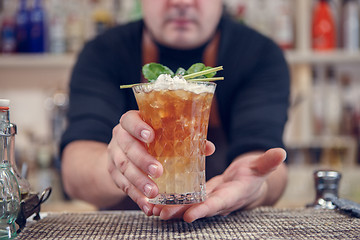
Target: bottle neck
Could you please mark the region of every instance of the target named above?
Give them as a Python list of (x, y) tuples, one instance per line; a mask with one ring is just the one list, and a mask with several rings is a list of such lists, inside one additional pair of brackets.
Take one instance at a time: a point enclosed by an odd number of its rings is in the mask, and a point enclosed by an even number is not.
[(9, 108), (7, 107), (0, 107), (0, 160), (2, 164), (8, 163), (10, 160), (10, 155), (11, 149), (10, 151), (11, 143), (11, 130), (9, 118)]
[(10, 135), (10, 117), (9, 108), (7, 107), (0, 107), (0, 135)]

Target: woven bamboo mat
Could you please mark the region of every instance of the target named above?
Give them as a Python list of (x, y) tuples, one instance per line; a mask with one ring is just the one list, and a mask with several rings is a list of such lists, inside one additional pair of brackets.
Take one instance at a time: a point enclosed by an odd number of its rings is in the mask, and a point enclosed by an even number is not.
[(180, 220), (163, 221), (156, 217), (148, 217), (139, 211), (104, 212), (51, 214), (25, 229), (18, 235), (17, 239), (140, 239), (154, 239), (165, 240), (180, 239), (360, 239), (360, 219), (351, 217), (340, 213), (334, 210), (294, 209), (260, 208), (254, 210), (236, 212), (226, 217), (219, 216), (198, 220), (190, 224)]

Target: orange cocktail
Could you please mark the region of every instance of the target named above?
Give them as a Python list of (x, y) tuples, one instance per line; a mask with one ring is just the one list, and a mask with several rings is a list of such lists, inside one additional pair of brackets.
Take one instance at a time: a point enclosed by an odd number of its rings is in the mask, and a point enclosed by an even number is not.
[(151, 143), (147, 145), (148, 152), (158, 160), (163, 165), (164, 171), (162, 176), (154, 180), (159, 189), (159, 195), (155, 198), (149, 201), (155, 204), (188, 204), (201, 202), (205, 200), (205, 148), (210, 109), (215, 89), (216, 84), (207, 82), (188, 82), (177, 87), (173, 85), (157, 88), (155, 84), (141, 84), (133, 87), (141, 117), (155, 130), (155, 140)]

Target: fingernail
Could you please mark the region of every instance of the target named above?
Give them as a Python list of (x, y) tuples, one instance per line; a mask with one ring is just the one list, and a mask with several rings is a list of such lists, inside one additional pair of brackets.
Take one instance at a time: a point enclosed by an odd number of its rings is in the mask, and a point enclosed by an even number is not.
[(152, 185), (150, 184), (146, 184), (144, 187), (144, 191), (145, 195), (149, 197), (149, 196), (151, 193), (153, 189)]
[(143, 208), (144, 213), (147, 215), (148, 215), (149, 211), (149, 207), (146, 205), (144, 205)]
[(150, 135), (151, 134), (149, 130), (142, 130), (141, 133), (141, 137), (145, 140), (147, 141), (149, 139)]
[(149, 173), (151, 177), (155, 177), (156, 175), (157, 169), (158, 171), (158, 166), (154, 164), (151, 164), (148, 169)]

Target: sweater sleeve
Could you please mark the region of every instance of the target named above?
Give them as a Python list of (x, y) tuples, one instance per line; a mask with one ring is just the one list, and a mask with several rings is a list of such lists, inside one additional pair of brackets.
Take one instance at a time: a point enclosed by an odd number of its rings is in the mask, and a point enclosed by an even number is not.
[(73, 69), (70, 81), (69, 92), (70, 100), (67, 119), (68, 119), (68, 125), (62, 137), (60, 148), (60, 153), (69, 142), (77, 140), (92, 140), (107, 143), (111, 140), (113, 127), (118, 124), (122, 114), (131, 109), (137, 109), (136, 101), (130, 88), (122, 90), (118, 87), (122, 84), (128, 84), (140, 81), (141, 58), (140, 49), (140, 43), (142, 28), (142, 22), (138, 21), (123, 26), (119, 26), (109, 30), (103, 34), (88, 42), (79, 55), (76, 63)]
[(88, 43), (80, 54), (72, 73), (70, 84), (70, 102), (68, 112), (68, 125), (66, 130), (63, 135), (61, 143), (61, 150), (70, 142), (76, 140), (94, 140), (104, 142), (108, 142), (111, 137), (111, 130), (114, 123), (113, 119), (117, 119), (120, 112), (119, 106), (113, 104), (114, 100), (111, 96), (115, 95), (121, 99), (121, 95), (117, 93), (117, 88), (112, 79), (111, 73), (105, 63), (104, 55), (99, 50), (102, 48), (94, 41)]
[(230, 118), (228, 132), (230, 147), (229, 145), (228, 160), (231, 161), (239, 155), (246, 152), (257, 150), (265, 150), (276, 147), (283, 147), (283, 143), (282, 139), (284, 127), (287, 120), (287, 112), (289, 104), (289, 70), (281, 49), (269, 39), (265, 39), (264, 44), (262, 44), (256, 56), (256, 61), (252, 64), (247, 65), (248, 68), (243, 76), (231, 102), (229, 110), (230, 112), (229, 118)]

